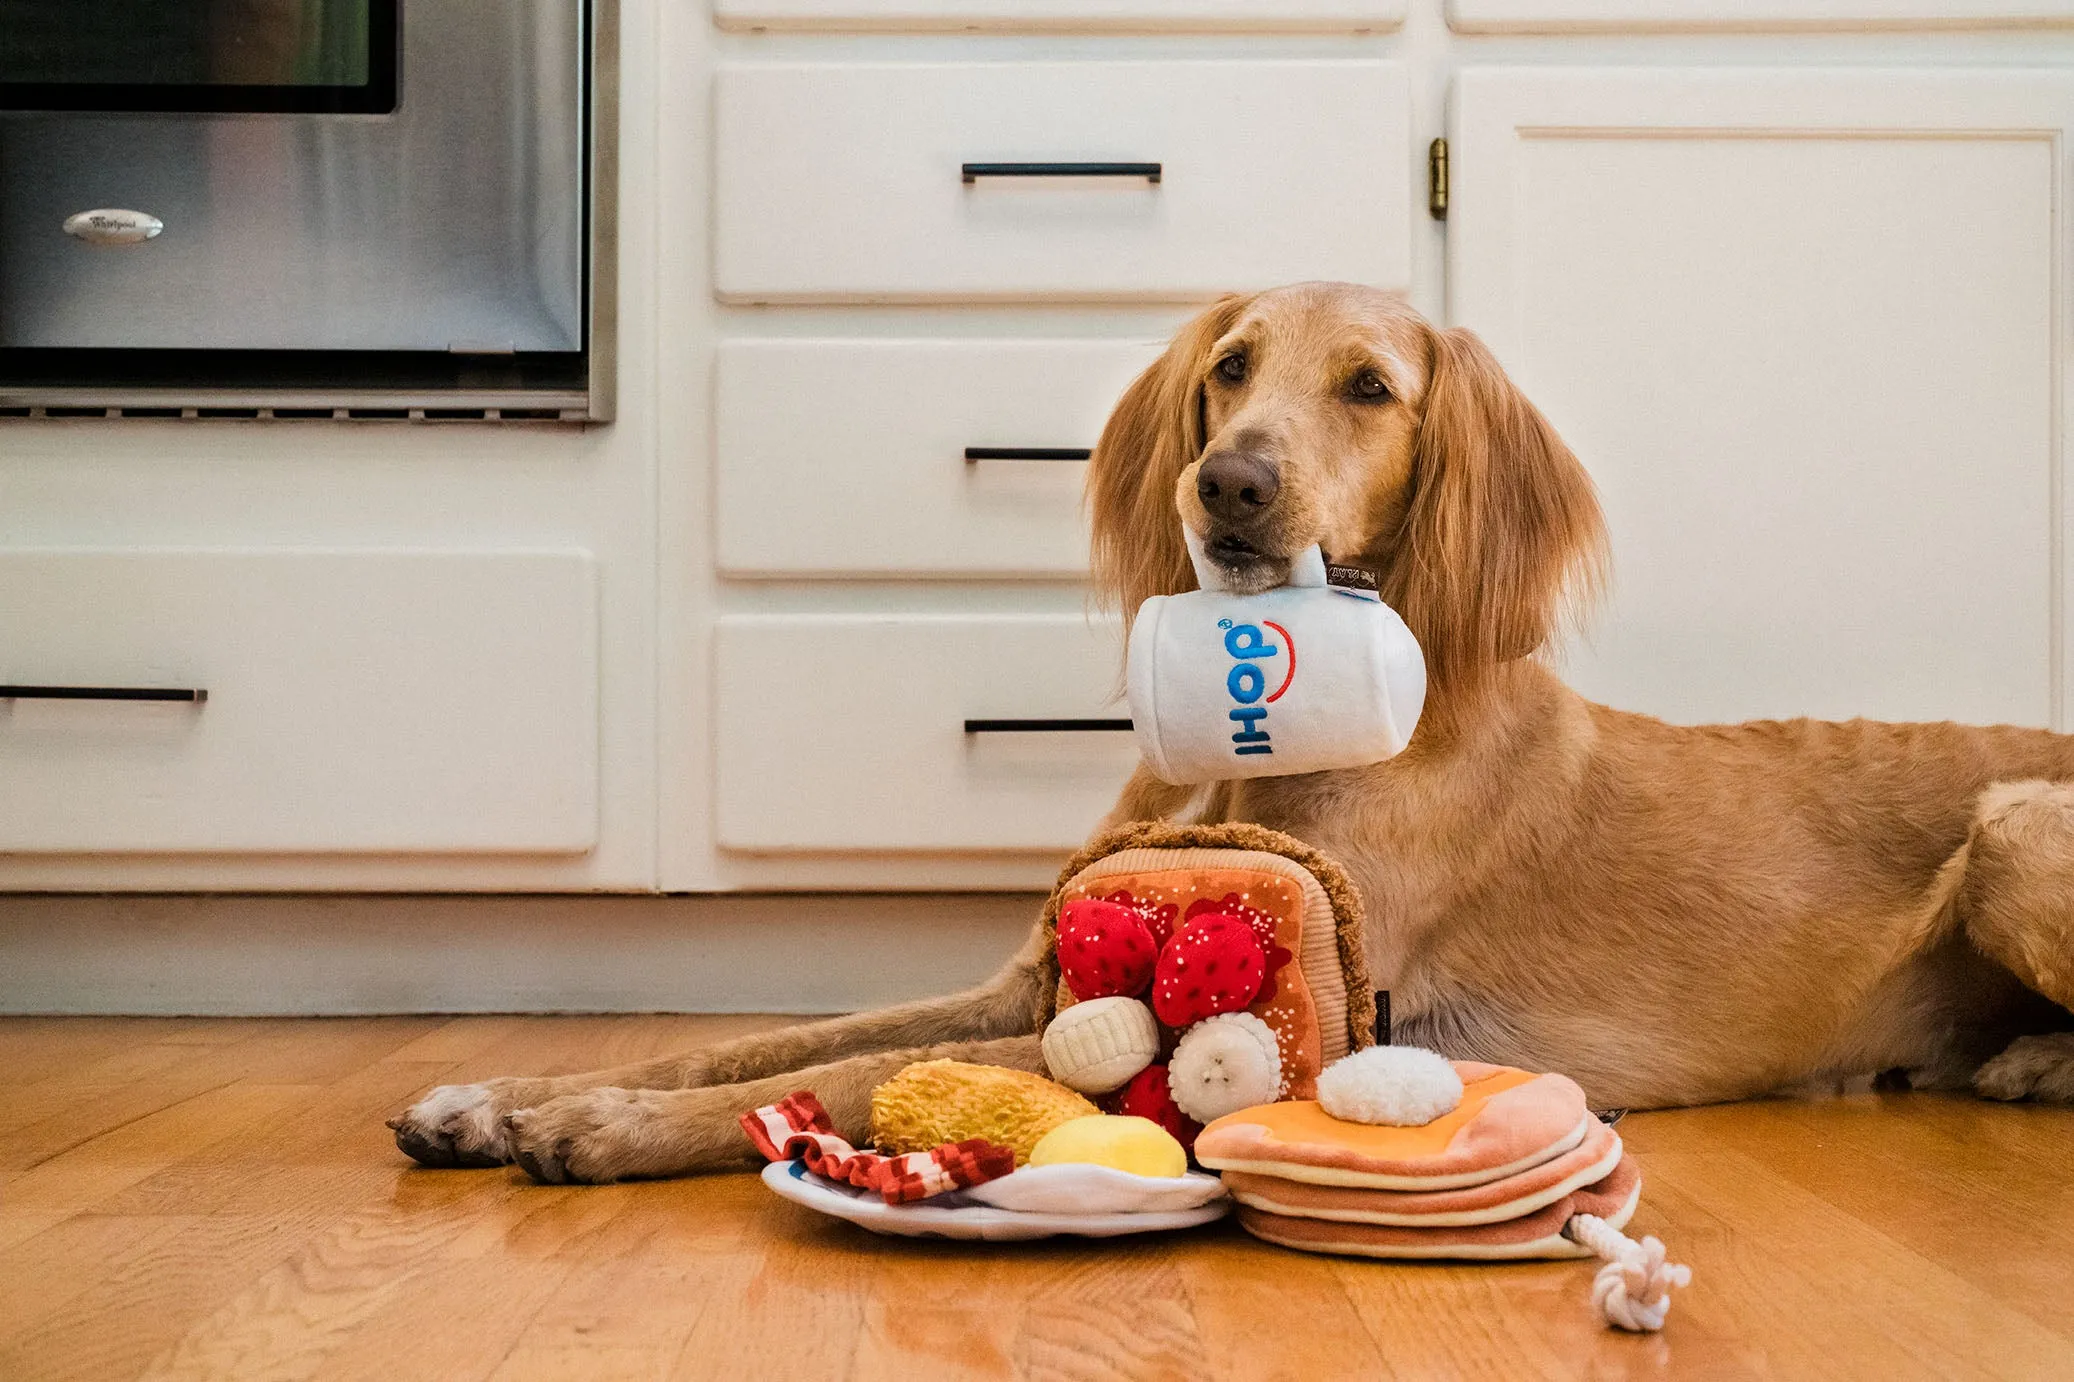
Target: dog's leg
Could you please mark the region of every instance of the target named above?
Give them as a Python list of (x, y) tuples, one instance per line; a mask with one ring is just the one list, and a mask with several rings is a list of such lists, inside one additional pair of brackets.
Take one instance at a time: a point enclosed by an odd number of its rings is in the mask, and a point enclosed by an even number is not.
[(491, 1166), (510, 1162), (504, 1115), (591, 1090), (668, 1090), (734, 1084), (866, 1053), (1024, 1034), (1034, 1030), (1037, 1001), (1047, 974), (1042, 928), (1035, 928), (1017, 957), (981, 987), (957, 994), (758, 1033), (679, 1055), (570, 1076), (500, 1078), (476, 1084), (438, 1087), (390, 1122), (399, 1148), (424, 1165), (443, 1168)]
[[(986, 984), (963, 993), (759, 1033), (692, 1052), (620, 1067), (561, 1077), (506, 1077), (468, 1085), (439, 1086), (389, 1122), (399, 1148), (423, 1165), (442, 1168), (495, 1166), (512, 1160), (504, 1119), (507, 1114), (592, 1090), (673, 1090), (740, 1083), (856, 1055), (956, 1041), (982, 1040), (1028, 1033), (1034, 1026), (1036, 1006), (1046, 976), (1044, 932), (1036, 927), (1018, 955)], [(1101, 828), (1136, 820), (1181, 817), (1197, 820), (1219, 820), (1228, 808), (1227, 784), (1196, 788), (1169, 785), (1139, 765)]]
[(827, 1109), (838, 1132), (855, 1145), (869, 1145), (870, 1091), (912, 1062), (947, 1058), (1044, 1073), (1036, 1035), (1025, 1035), (980, 1042), (956, 1042), (860, 1056), (745, 1083), (673, 1090), (590, 1089), (510, 1114), (503, 1120), (514, 1158), (536, 1181), (590, 1183), (671, 1176), (754, 1165), (758, 1158), (738, 1122), (740, 1115), (802, 1089), (811, 1090)]
[[(1974, 945), (2029, 988), (2063, 1008), (2074, 1010), (2074, 787), (2040, 782), (2000, 784), (1983, 793), (1966, 846), (1947, 868), (1963, 870), (1951, 893), (1954, 916)], [(2023, 1036), (1975, 1072), (1974, 1087), (1984, 1096), (2001, 1099), (2035, 1098), (2074, 1103), (2074, 1033)]]

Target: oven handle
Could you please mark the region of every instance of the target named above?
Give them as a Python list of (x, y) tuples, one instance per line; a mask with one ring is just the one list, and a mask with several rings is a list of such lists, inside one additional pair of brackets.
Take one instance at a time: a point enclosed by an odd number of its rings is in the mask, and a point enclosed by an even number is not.
[(22, 699), (92, 701), (206, 703), (209, 693), (204, 688), (175, 688), (20, 685), (0, 684), (0, 700), (17, 700)]
[(961, 181), (969, 185), (984, 177), (1107, 177), (1142, 178), (1152, 185), (1162, 181), (1162, 164), (1158, 162), (966, 162), (961, 165)]

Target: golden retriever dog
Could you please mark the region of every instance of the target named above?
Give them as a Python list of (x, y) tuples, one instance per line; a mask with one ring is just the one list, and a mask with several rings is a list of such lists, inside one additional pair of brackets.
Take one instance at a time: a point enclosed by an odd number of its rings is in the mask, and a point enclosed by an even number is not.
[[(1992, 1098), (2074, 1099), (2074, 785), (2074, 738), (2023, 728), (1794, 721), (1688, 728), (1588, 702), (1537, 659), (1602, 568), (1603, 524), (1588, 474), (1472, 333), (1435, 328), (1397, 297), (1353, 285), (1307, 284), (1221, 300), (1184, 327), (1114, 409), (1090, 466), (1095, 583), (1127, 616), (1148, 596), (1193, 588), (1184, 525), (1239, 588), (1272, 588), (1307, 544), (1370, 570), (1424, 647), (1431, 681), (1425, 713), (1407, 752), (1371, 767), (1180, 789), (1138, 770), (1106, 824), (1151, 817), (1259, 822), (1309, 842), (1345, 865), (1365, 900), (1371, 973), (1392, 995), (1398, 1039), (1456, 1056), (1571, 1074), (1599, 1108), (1697, 1104), (1900, 1071), (1917, 1085), (1971, 1087)], [(740, 1165), (752, 1155), (736, 1115), (804, 1086), (816, 1091), (847, 1138), (866, 1139), (869, 1089), (910, 1062), (938, 1056), (1042, 1069), (1033, 1027), (1043, 956), (1037, 936), (992, 980), (963, 994), (773, 1031), (673, 1058), (566, 1079), (516, 1078), (435, 1090), (393, 1123), (400, 1148), (428, 1166), (517, 1162), (542, 1181), (610, 1181)]]

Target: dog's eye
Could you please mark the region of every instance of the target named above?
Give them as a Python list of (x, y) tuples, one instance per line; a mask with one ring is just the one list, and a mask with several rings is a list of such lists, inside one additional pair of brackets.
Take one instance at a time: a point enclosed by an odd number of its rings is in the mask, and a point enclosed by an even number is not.
[(1230, 384), (1244, 383), (1247, 373), (1247, 359), (1242, 353), (1234, 352), (1223, 356), (1215, 365), (1215, 373), (1220, 380)]
[(1356, 398), (1368, 401), (1382, 400), (1388, 398), (1388, 388), (1378, 371), (1372, 369), (1365, 369), (1356, 374), (1349, 383), (1349, 393)]

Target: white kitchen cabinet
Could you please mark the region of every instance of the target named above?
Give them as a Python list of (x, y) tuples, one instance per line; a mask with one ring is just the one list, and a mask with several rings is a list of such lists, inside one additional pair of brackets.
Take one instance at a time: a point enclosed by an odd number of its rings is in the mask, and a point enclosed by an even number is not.
[[(20, 606), (21, 564), (0, 569), (0, 674), (17, 683), (188, 679), (211, 690), (205, 704), (0, 704), (0, 885), (27, 889), (524, 890), (1038, 887), (1108, 808), (1134, 755), (1117, 730), (965, 736), (965, 718), (1117, 719), (1114, 635), (1082, 618), (1086, 531), (1077, 461), (964, 461), (965, 447), (1087, 448), (1120, 390), (1179, 318), (1219, 291), (1325, 276), (1406, 289), (1420, 311), (1479, 329), (1602, 485), (1617, 544), (1612, 599), (1565, 665), (1590, 694), (1685, 719), (1856, 713), (2068, 724), (2061, 458), (2072, 8), (2060, 0), (1178, 0), (622, 0), (620, 421), (593, 428), (0, 419), (0, 553), (85, 562)], [(963, 178), (964, 162), (1157, 161), (1162, 179)], [(1452, 139), (1452, 210), (1430, 219), (1422, 179), (1428, 139)]]
[(719, 566), (730, 575), (1073, 576), (1086, 570), (1088, 538), (1081, 500), (1086, 458), (1118, 396), (1165, 346), (1158, 340), (824, 340), (750, 339), (722, 343), (717, 368), (716, 456)]
[(727, 28), (999, 29), (1020, 30), (1079, 29), (1183, 30), (1196, 29), (1384, 29), (1403, 23), (1406, 0), (712, 0), (716, 22)]
[(1599, 699), (1689, 722), (1798, 714), (2064, 723), (2058, 625), (2066, 259), (2065, 145), (2074, 124), (2074, 71), (1548, 69), (1470, 69), (1458, 76), (1451, 118), (1453, 200), (1447, 229), (1450, 318), (1478, 330), (1595, 476), (1612, 529), (1612, 596), (1565, 662), (1574, 685)]
[(1119, 695), (1121, 639), (1114, 626), (1071, 614), (934, 615), (890, 614), (740, 615), (721, 619), (716, 654), (716, 799), (720, 845), (741, 851), (1067, 851), (1079, 844), (1112, 804), (1137, 758)]
[[(715, 98), (716, 290), (722, 298), (749, 302), (963, 300), (1189, 300), (1304, 278), (1344, 278), (1397, 287), (1408, 283), (1410, 143), (1407, 86), (1401, 65), (1369, 61), (1160, 62), (728, 63), (719, 70)], [(1058, 177), (1037, 171), (1079, 165), (1109, 172)]]
[(1462, 32), (1536, 32), (1709, 30), (1716, 31), (1789, 30), (1860, 31), (1885, 29), (2035, 26), (2074, 24), (2074, 11), (2062, 0), (1446, 0), (1450, 26)]
[[(583, 552), (229, 550), (0, 550), (0, 853), (580, 853), (598, 839), (598, 598), (595, 562)], [(137, 691), (192, 693), (186, 701), (108, 699)]]

